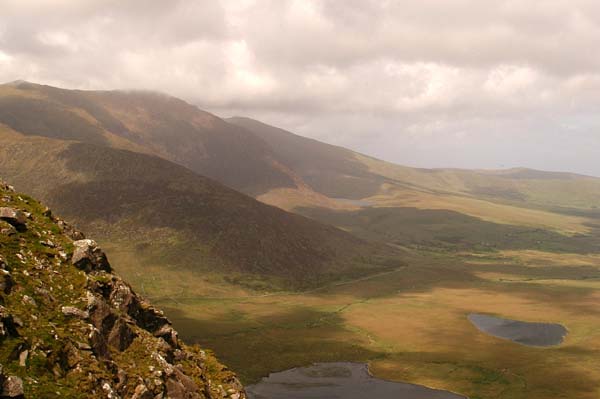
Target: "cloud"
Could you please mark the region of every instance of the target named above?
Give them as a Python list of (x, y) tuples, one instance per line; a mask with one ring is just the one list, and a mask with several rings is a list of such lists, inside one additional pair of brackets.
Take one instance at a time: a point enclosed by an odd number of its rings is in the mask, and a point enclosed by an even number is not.
[(595, 49), (600, 41), (600, 2), (589, 0), (498, 0), (422, 0), (418, 2), (379, 0), (81, 0), (3, 0), (0, 16), (0, 81), (23, 79), (62, 86), (89, 89), (138, 88), (165, 91), (225, 116), (241, 113), (308, 135), (398, 162), (424, 166), (496, 167), (520, 165), (600, 174), (593, 150), (599, 149), (600, 57)]

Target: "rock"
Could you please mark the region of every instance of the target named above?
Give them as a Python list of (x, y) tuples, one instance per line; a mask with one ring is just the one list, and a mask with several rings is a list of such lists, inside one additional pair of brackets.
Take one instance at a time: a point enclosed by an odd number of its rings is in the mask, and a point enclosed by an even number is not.
[(178, 334), (171, 326), (167, 324), (162, 327), (154, 333), (154, 336), (162, 338), (174, 348), (179, 348), (178, 338)]
[(90, 317), (89, 313), (86, 311), (70, 306), (64, 306), (60, 309), (64, 315), (68, 317), (74, 317), (82, 319), (86, 319)]
[(137, 336), (137, 335), (129, 324), (122, 319), (117, 319), (114, 325), (109, 334), (107, 341), (110, 346), (122, 352), (128, 348)]
[(166, 385), (168, 398), (173, 399), (203, 399), (198, 386), (194, 383), (192, 379), (185, 375), (182, 371), (175, 367), (175, 372), (173, 376), (167, 380)]
[(134, 312), (130, 312), (130, 314), (137, 322), (139, 326), (153, 333), (157, 331), (166, 325), (170, 325), (169, 320), (164, 316), (163, 312), (155, 308), (147, 302), (143, 301), (139, 301)]
[(29, 355), (29, 351), (27, 350), (23, 350), (19, 355), (19, 365), (22, 367), (26, 367), (27, 360)]
[(120, 397), (114, 390), (112, 386), (108, 382), (104, 382), (102, 385), (102, 389), (105, 391), (107, 399), (119, 399)]
[(117, 309), (125, 313), (130, 314), (131, 309), (134, 301), (134, 296), (132, 291), (130, 287), (122, 281), (118, 280), (113, 283), (112, 288), (110, 295), (110, 301), (112, 306)]
[(155, 396), (148, 389), (145, 384), (141, 384), (137, 385), (131, 398), (132, 399), (151, 399)]
[(4, 382), (2, 386), (2, 397), (11, 398), (18, 398), (23, 397), (24, 393), (23, 386), (23, 382), (20, 377), (13, 376), (9, 376)]
[(83, 240), (74, 241), (73, 244), (75, 248), (72, 258), (72, 264), (82, 270), (87, 272), (96, 271), (102, 271), (111, 272), (111, 267), (105, 254), (98, 246), (94, 240), (86, 239), (81, 239)]
[(40, 241), (40, 244), (47, 247), (51, 248), (55, 248), (57, 246), (50, 240), (44, 240)]
[(99, 330), (104, 333), (107, 333), (112, 327), (116, 319), (116, 315), (114, 315), (107, 303), (102, 299), (96, 297), (92, 295), (88, 300), (88, 311), (90, 315), (90, 319), (93, 325)]
[(26, 216), (24, 212), (20, 210), (10, 207), (0, 207), (0, 219), (5, 221), (13, 225), (16, 224), (26, 224)]
[(90, 334), (89, 339), (90, 345), (95, 356), (100, 359), (105, 360), (110, 360), (111, 358), (106, 339), (100, 332), (98, 329), (94, 328)]
[(31, 297), (27, 295), (23, 295), (22, 300), (22, 302), (29, 305), (33, 307), (37, 307), (37, 304), (35, 300)]

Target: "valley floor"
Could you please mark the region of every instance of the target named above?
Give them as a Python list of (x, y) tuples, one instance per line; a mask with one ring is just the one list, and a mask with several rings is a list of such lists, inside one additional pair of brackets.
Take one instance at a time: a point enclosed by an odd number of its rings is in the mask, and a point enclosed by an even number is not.
[[(540, 399), (555, 398), (597, 398), (600, 393), (600, 258), (593, 255), (559, 254), (530, 251), (509, 251), (486, 254), (455, 254), (412, 251), (406, 267), (390, 272), (302, 293), (285, 292), (266, 295), (224, 283), (216, 277), (189, 272), (157, 278), (150, 266), (143, 275), (133, 269), (120, 271), (142, 291), (165, 310), (185, 339), (214, 349), (223, 361), (239, 373), (246, 383), (254, 382), (270, 373), (317, 362), (352, 361), (368, 361), (374, 374), (381, 378), (414, 383), (461, 393), (473, 399), (482, 398)], [(562, 345), (548, 348), (528, 347), (482, 334), (468, 321), (467, 315), (472, 312), (489, 314), (526, 321), (554, 322), (567, 326), (569, 333)], [(130, 264), (125, 260), (115, 259), (115, 264)], [(126, 256), (115, 251), (112, 256), (118, 258)]]

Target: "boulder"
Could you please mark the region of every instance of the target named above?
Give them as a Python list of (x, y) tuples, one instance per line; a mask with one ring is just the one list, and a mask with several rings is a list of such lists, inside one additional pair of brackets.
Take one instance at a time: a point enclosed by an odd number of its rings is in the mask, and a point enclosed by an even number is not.
[(84, 239), (82, 240), (74, 241), (73, 244), (75, 248), (72, 258), (72, 264), (82, 270), (87, 272), (96, 271), (102, 271), (111, 272), (111, 267), (105, 253), (100, 249), (95, 241), (90, 239)]
[(8, 223), (17, 229), (22, 231), (26, 229), (26, 223), (27, 219), (25, 214), (21, 211), (10, 207), (0, 207), (0, 219)]

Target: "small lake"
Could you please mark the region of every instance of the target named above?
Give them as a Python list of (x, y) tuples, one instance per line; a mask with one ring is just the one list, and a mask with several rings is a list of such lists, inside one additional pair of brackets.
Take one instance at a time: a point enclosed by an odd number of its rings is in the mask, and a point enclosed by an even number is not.
[(562, 343), (568, 331), (565, 327), (559, 324), (532, 322), (526, 322), (500, 318), (488, 315), (472, 313), (468, 315), (468, 318), (479, 330), (496, 337), (510, 340), (517, 343), (528, 346), (544, 347), (558, 345)]
[(296, 368), (281, 372), (271, 374), (258, 383), (247, 387), (247, 392), (250, 399), (359, 399), (465, 399), (467, 397), (445, 391), (432, 389), (418, 385), (388, 381), (372, 377), (366, 364), (339, 362), (337, 363), (318, 363), (308, 367)]

